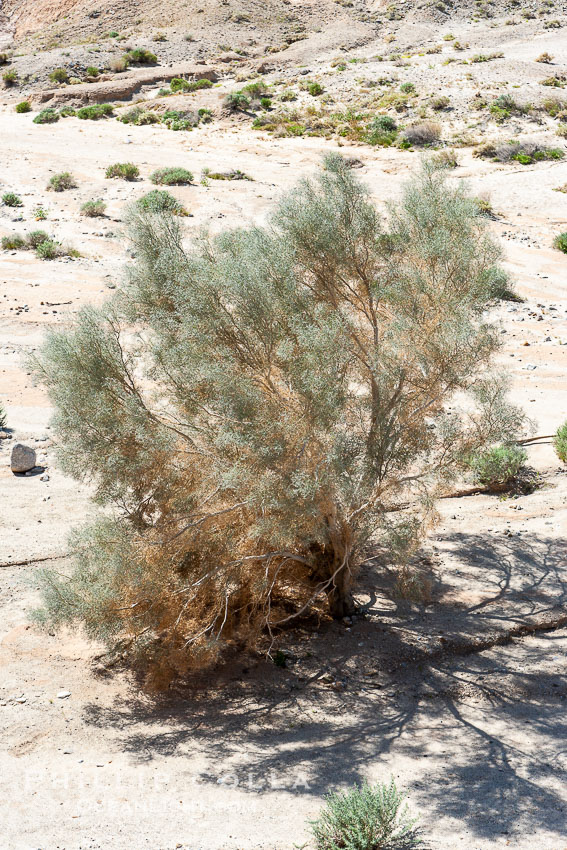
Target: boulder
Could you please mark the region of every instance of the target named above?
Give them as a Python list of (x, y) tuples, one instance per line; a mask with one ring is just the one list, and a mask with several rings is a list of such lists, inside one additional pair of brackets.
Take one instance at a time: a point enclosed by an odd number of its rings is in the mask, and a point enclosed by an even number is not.
[(36, 453), (34, 449), (18, 442), (14, 446), (11, 453), (11, 470), (15, 473), (24, 473), (33, 469), (36, 465)]

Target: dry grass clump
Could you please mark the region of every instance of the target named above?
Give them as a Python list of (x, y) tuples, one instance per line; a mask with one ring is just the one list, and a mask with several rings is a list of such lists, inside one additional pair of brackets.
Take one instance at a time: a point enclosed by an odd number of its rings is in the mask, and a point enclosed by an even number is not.
[(432, 121), (424, 121), (409, 126), (404, 131), (404, 136), (408, 143), (413, 146), (422, 147), (432, 145), (440, 141), (441, 135), (441, 125)]

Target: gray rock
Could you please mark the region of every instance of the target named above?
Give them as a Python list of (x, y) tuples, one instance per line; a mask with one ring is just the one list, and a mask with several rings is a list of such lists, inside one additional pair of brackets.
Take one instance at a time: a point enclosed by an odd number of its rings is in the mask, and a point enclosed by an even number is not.
[(18, 442), (13, 448), (11, 454), (11, 470), (15, 473), (24, 473), (33, 469), (36, 465), (36, 454), (35, 450)]

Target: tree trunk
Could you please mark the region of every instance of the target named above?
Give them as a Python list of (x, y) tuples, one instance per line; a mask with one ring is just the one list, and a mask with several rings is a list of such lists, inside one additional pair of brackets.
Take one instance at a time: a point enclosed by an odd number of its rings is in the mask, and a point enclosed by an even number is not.
[(353, 565), (352, 534), (350, 527), (338, 518), (334, 505), (326, 516), (329, 533), (329, 542), (322, 546), (317, 546), (314, 573), (314, 578), (323, 583), (329, 606), (329, 610), (333, 619), (341, 619), (346, 616), (352, 615), (355, 611), (355, 604), (352, 594), (355, 576)]

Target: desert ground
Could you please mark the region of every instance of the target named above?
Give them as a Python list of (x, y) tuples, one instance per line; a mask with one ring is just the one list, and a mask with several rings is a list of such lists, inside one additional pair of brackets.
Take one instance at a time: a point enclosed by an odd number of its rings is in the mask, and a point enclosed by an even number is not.
[[(470, 105), (479, 91), (488, 99), (508, 90), (530, 104), (562, 92), (567, 68), (565, 8), (557, 2), (550, 13), (558, 26), (504, 7), (473, 21), (463, 3), (450, 12), (398, 3), (399, 17), (388, 18), (386, 6), (286, 3), (269, 8), (243, 3), (248, 20), (238, 24), (213, 5), (165, 12), (141, 2), (137, 24), (128, 2), (115, 10), (82, 2), (0, 3), (2, 36), (21, 81), (0, 95), (0, 192), (16, 191), (24, 206), (0, 206), (0, 237), (40, 228), (81, 254), (47, 261), (21, 249), (0, 251), (0, 398), (9, 422), (0, 446), (0, 781), (2, 804), (1, 850), (235, 850), (302, 847), (309, 839), (308, 826), (329, 791), (358, 782), (394, 779), (407, 791), (410, 810), (418, 814), (427, 848), (564, 850), (567, 846), (567, 471), (546, 438), (527, 447), (541, 486), (528, 496), (469, 495), (439, 501), (441, 521), (425, 542), (417, 566), (431, 584), (431, 599), (416, 604), (393, 597), (394, 570), (369, 560), (357, 599), (365, 610), (350, 623), (323, 622), (315, 633), (301, 627), (285, 636), (286, 668), (261, 657), (234, 658), (212, 676), (157, 696), (143, 692), (131, 672), (106, 666), (102, 650), (76, 633), (40, 633), (28, 616), (39, 600), (33, 574), (45, 565), (64, 572), (68, 558), (67, 533), (93, 514), (88, 485), (64, 476), (57, 466), (49, 400), (28, 374), (24, 358), (39, 346), (47, 328), (67, 325), (84, 303), (99, 303), (115, 289), (132, 254), (123, 226), (127, 205), (152, 188), (148, 175), (164, 165), (184, 166), (196, 175), (193, 184), (170, 189), (191, 214), (184, 220), (188, 242), (197, 231), (264, 221), (281, 193), (316, 169), (324, 152), (337, 151), (354, 160), (358, 174), (384, 209), (431, 151), (374, 146), (338, 132), (293, 135), (253, 127), (250, 113), (227, 113), (222, 99), (259, 74), (267, 84), (297, 92), (296, 107), (307, 111), (313, 100), (300, 86), (303, 77), (320, 82), (339, 110), (365, 108), (372, 92), (412, 81), (419, 97), (399, 119), (411, 124), (434, 95), (449, 94), (452, 106), (440, 116), (442, 143), (458, 157), (450, 176), (491, 206), (491, 226), (521, 301), (503, 301), (493, 312), (503, 335), (498, 361), (512, 378), (511, 396), (533, 420), (533, 435), (551, 435), (567, 417), (567, 257), (551, 245), (567, 221), (567, 158), (522, 164), (474, 156), (478, 144), (521, 137), (565, 149), (556, 119), (543, 109), (511, 115), (501, 123)], [(77, 74), (93, 54), (102, 65), (112, 53), (101, 33), (111, 26), (159, 54), (160, 63), (133, 97), (155, 109), (172, 65), (195, 78), (212, 69), (216, 82), (207, 90), (172, 97), (168, 103), (212, 110), (214, 119), (187, 132), (70, 116), (45, 126), (32, 121), (42, 107), (98, 102), (97, 83), (56, 87), (46, 78), (51, 69), (72, 63)], [(9, 455), (16, 441), (37, 448), (39, 465), (32, 475), (13, 475)], [(108, 164), (129, 161), (140, 167), (140, 177), (132, 182), (104, 178)], [(304, 37), (277, 50), (293, 23), (276, 24), (283, 11), (300, 20)], [(46, 190), (50, 176), (70, 170), (78, 187), (59, 193)], [(107, 204), (103, 218), (82, 218), (79, 207), (94, 198)], [(226, 173), (238, 168), (251, 180), (200, 180), (204, 170)], [(479, 63), (462, 60), (497, 51), (504, 56)], [(17, 115), (14, 105), (28, 98), (32, 111)], [(556, 89), (540, 86), (549, 74), (560, 80)], [(456, 54), (447, 33), (469, 47)], [(157, 28), (168, 34), (164, 44), (150, 39)], [(544, 51), (554, 57), (551, 65), (534, 62)], [(340, 74), (332, 64), (336, 55), (347, 63)], [(133, 105), (117, 98), (116, 115)], [(46, 221), (34, 220), (39, 206), (48, 212)]]

